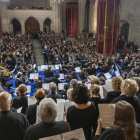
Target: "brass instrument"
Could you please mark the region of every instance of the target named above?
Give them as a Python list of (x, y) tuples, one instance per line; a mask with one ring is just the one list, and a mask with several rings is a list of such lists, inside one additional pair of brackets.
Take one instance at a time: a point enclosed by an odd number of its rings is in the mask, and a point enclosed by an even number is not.
[(8, 69), (3, 67), (3, 66), (0, 65), (0, 69), (5, 71), (5, 75), (3, 76), (8, 76), (13, 74), (11, 73), (10, 73)]

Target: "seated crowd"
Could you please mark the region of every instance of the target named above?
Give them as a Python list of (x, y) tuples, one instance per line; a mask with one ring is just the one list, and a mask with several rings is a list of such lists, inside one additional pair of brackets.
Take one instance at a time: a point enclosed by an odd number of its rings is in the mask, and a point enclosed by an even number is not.
[(10, 6), (12, 5), (8, 6), (8, 9), (11, 10), (52, 10), (52, 7), (38, 6)]

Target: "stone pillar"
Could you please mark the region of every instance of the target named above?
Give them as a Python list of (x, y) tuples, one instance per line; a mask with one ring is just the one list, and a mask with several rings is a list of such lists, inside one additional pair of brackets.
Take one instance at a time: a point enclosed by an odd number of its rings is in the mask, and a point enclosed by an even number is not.
[(23, 22), (21, 22), (21, 32), (23, 36), (25, 33), (25, 23)]
[(8, 5), (10, 3), (6, 1), (1, 1), (0, 4), (0, 8), (1, 18), (2, 32), (5, 32), (3, 33), (8, 32), (9, 34), (9, 28), (8, 21), (7, 8)]
[(98, 0), (95, 0), (94, 9), (94, 13), (93, 26), (93, 30), (96, 34), (97, 32), (97, 12)]
[(85, 8), (86, 0), (79, 0), (79, 33), (80, 35), (85, 27)]

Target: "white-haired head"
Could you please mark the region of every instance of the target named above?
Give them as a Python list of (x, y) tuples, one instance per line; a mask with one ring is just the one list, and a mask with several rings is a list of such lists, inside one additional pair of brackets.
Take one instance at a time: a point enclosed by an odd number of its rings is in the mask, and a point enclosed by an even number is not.
[(78, 84), (78, 80), (77, 79), (73, 79), (70, 81), (70, 86), (71, 84), (72, 88), (74, 88), (74, 86)]
[(56, 83), (52, 82), (49, 84), (49, 87), (50, 93), (55, 94), (57, 91), (57, 87)]
[(55, 121), (55, 119), (57, 115), (57, 106), (53, 99), (49, 98), (46, 98), (42, 100), (39, 105), (39, 113), (38, 111), (39, 115), (40, 119), (41, 117), (42, 122), (50, 123)]
[(10, 107), (11, 106), (11, 102), (12, 98), (11, 99), (11, 94), (10, 94), (7, 92), (1, 92), (0, 95), (0, 107), (1, 109)]
[(71, 96), (73, 89), (74, 88), (71, 88), (67, 90), (67, 97), (69, 101), (72, 101), (72, 96)]

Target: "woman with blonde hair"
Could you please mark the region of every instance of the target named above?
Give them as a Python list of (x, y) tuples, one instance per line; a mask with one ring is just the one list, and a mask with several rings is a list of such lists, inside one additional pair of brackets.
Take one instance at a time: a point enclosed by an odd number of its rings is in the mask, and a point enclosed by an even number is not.
[(131, 104), (133, 107), (135, 111), (136, 115), (136, 119), (137, 123), (140, 123), (140, 103), (139, 99), (136, 95), (136, 94), (138, 90), (138, 86), (136, 82), (136, 81), (128, 79), (127, 79), (123, 81), (121, 85), (121, 87), (122, 95), (114, 99), (111, 103), (118, 103), (116, 102), (121, 101), (123, 100)]
[(121, 87), (120, 89), (121, 85), (121, 84), (123, 80), (121, 76), (116, 77), (118, 76), (112, 78), (112, 87), (114, 91), (112, 91), (108, 92), (106, 98), (105, 99), (107, 103), (110, 103), (111, 101), (119, 96), (120, 96), (121, 92)]
[(116, 104), (114, 117), (114, 121), (113, 123), (110, 127), (110, 129), (106, 129), (103, 133), (104, 134), (101, 134), (102, 120), (100, 117), (98, 120), (98, 125), (95, 136), (94, 136), (93, 140), (139, 140), (140, 136), (140, 132), (138, 128), (137, 130), (135, 118), (135, 112), (133, 106), (128, 103), (124, 101), (120, 101), (117, 103)]

